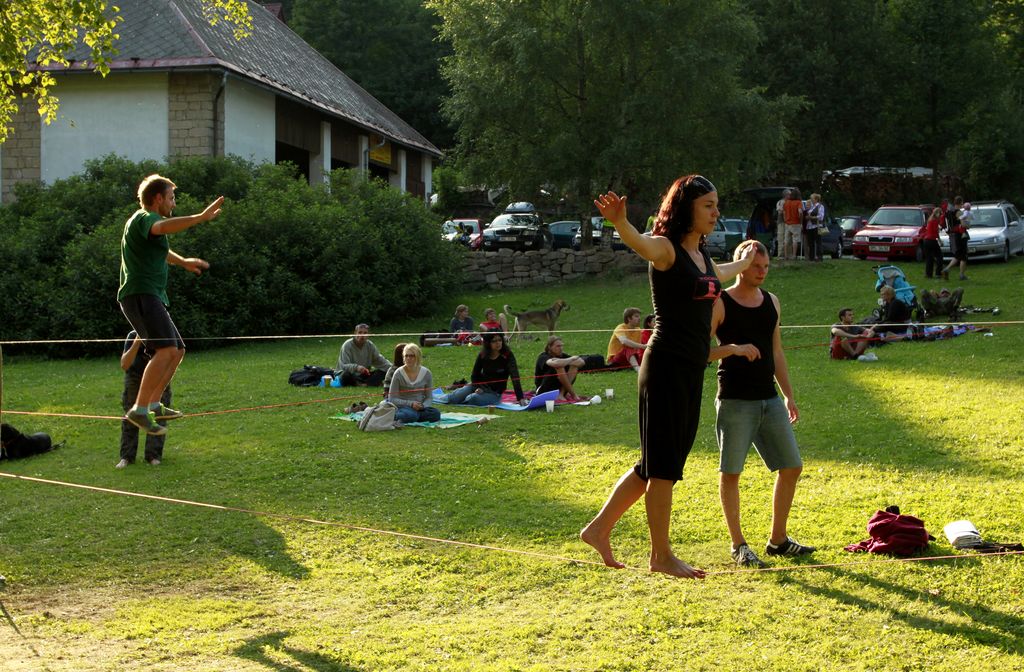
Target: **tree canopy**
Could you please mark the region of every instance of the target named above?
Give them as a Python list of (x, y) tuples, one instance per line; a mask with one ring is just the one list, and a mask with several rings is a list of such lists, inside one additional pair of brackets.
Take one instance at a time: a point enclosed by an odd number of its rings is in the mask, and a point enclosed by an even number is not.
[(742, 50), (738, 46), (757, 42), (757, 27), (728, 0), (666, 3), (660, 0), (544, 0), (509, 2), (502, 0), (432, 0), (428, 3), (444, 20), (442, 36), (452, 43), (453, 53), (442, 66), (453, 91), (445, 109), (458, 126), (458, 158), (473, 179), (509, 185), (515, 198), (531, 198), (541, 186), (567, 196), (581, 216), (590, 212), (596, 190), (624, 188), (632, 195), (653, 200), (673, 177), (692, 171), (710, 171), (727, 185), (737, 185), (741, 173), (764, 171), (785, 140), (785, 123), (797, 106), (788, 96), (771, 97), (741, 81)]
[[(4, 0), (0, 5), (0, 120), (0, 144), (6, 140), (21, 100), (34, 99), (40, 115), (48, 125), (56, 118), (59, 102), (53, 92), (56, 82), (51, 72), (41, 69), (52, 65), (70, 66), (67, 55), (81, 43), (91, 49), (90, 64), (96, 72), (104, 76), (109, 72), (109, 62), (117, 52), (117, 25), (120, 21), (117, 7), (111, 6), (104, 0)], [(235, 38), (242, 38), (252, 26), (245, 0), (202, 0), (205, 17), (213, 24), (223, 20), (234, 26)]]

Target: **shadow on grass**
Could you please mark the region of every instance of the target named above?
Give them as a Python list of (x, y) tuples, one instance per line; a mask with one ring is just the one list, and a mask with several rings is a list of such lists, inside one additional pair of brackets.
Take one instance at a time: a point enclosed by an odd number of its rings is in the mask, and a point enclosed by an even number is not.
[(283, 642), (290, 634), (286, 632), (276, 632), (248, 640), (231, 652), (238, 657), (262, 665), (271, 670), (282, 672), (307, 672), (311, 670), (317, 672), (360, 672), (358, 668), (339, 663), (319, 653), (290, 646)]
[(233, 524), (220, 526), (217, 535), (209, 537), (209, 542), (237, 556), (246, 558), (268, 571), (286, 578), (301, 580), (308, 576), (309, 570), (290, 555), (286, 542), (282, 534), (257, 518), (240, 513), (235, 515), (236, 519)]
[[(954, 420), (958, 409), (952, 400), (935, 399), (936, 408), (948, 407), (948, 413), (936, 412), (930, 422), (924, 422), (915, 416), (926, 409), (908, 408), (889, 387), (914, 384), (917, 377), (921, 392), (929, 389), (940, 372), (928, 369), (918, 362), (887, 361), (885, 370), (876, 365), (829, 360), (826, 354), (814, 350), (813, 355), (804, 352), (789, 354), (790, 372), (797, 366), (805, 372), (809, 369), (807, 359), (821, 357), (818, 375), (802, 377), (794, 383), (804, 427), (796, 432), (802, 450), (807, 450), (813, 460), (865, 463), (918, 471), (945, 472), (952, 470), (1000, 479), (1007, 479), (1007, 465), (955, 447), (965, 434), (983, 430)], [(957, 389), (972, 389), (1003, 384), (1007, 390), (1019, 386), (1020, 382), (1014, 373), (974, 377), (961, 371), (956, 377)], [(916, 349), (915, 357), (927, 357), (925, 349), (939, 344), (921, 343), (890, 344), (881, 351), (890, 353), (894, 348)], [(877, 388), (863, 378), (864, 366), (876, 367)], [(831, 397), (837, 386), (846, 392), (842, 399)]]
[[(860, 573), (855, 574), (836, 568), (822, 568), (836, 579), (852, 579), (885, 594), (884, 598), (875, 599), (854, 595), (840, 588), (833, 582), (825, 586), (815, 585), (796, 577), (783, 577), (785, 581), (799, 586), (808, 593), (836, 601), (841, 606), (858, 608), (867, 612), (880, 612), (911, 627), (932, 633), (940, 633), (951, 637), (968, 639), (976, 645), (994, 647), (1006, 653), (1019, 655), (1024, 653), (1024, 618), (1008, 613), (995, 611), (982, 605), (945, 598)], [(910, 609), (903, 609), (900, 605), (921, 605), (922, 600), (932, 607), (944, 609), (953, 614), (960, 614), (970, 619), (973, 623), (966, 625), (949, 622), (937, 616), (928, 616), (915, 613)], [(957, 564), (953, 561), (941, 563), (945, 565)]]

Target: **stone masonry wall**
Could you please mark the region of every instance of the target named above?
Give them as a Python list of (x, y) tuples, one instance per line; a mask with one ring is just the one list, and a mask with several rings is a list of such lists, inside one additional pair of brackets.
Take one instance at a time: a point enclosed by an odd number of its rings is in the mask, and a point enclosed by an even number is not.
[(13, 190), (16, 183), (27, 182), (38, 182), (41, 178), (41, 120), (33, 99), (19, 99), (18, 110), (13, 120), (14, 132), (9, 134), (2, 148), (2, 193), (0, 193), (0, 202), (7, 203), (13, 199)]
[(647, 263), (631, 250), (616, 251), (606, 248), (598, 248), (579, 252), (568, 249), (519, 252), (505, 249), (493, 252), (467, 252), (464, 264), (464, 277), (467, 284), (477, 283), (492, 288), (509, 288), (556, 283), (588, 276), (603, 276), (614, 270), (623, 273), (638, 273), (647, 271)]
[(216, 150), (215, 143), (215, 119), (223, 120), (223, 115), (214, 115), (214, 102), (220, 81), (216, 76), (204, 73), (172, 73), (169, 80), (168, 91), (169, 155), (173, 157), (196, 156), (213, 156)]

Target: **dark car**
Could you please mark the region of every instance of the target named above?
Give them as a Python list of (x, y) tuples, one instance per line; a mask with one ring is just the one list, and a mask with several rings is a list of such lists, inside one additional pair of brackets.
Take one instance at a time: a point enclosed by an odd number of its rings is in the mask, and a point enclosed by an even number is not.
[(853, 239), (855, 234), (867, 225), (868, 219), (867, 215), (843, 215), (838, 218), (839, 224), (843, 232), (843, 251), (846, 253), (852, 253), (853, 247)]
[(581, 225), (579, 221), (569, 220), (550, 223), (548, 226), (549, 231), (552, 237), (552, 249), (572, 248), (573, 244), (573, 239), (580, 229)]
[(552, 236), (547, 226), (543, 224), (539, 216), (533, 213), (508, 213), (497, 216), (483, 232), (482, 249), (486, 251), (493, 251), (503, 248), (524, 251), (543, 249), (547, 249), (551, 247)]
[[(834, 259), (838, 259), (842, 257), (844, 253), (844, 235), (840, 220), (826, 213), (825, 220), (826, 218), (827, 231), (822, 237), (822, 256), (827, 255)], [(798, 249), (798, 254), (803, 252)]]
[(927, 218), (934, 206), (929, 205), (903, 206), (886, 205), (879, 208), (871, 217), (866, 226), (853, 236), (853, 254), (860, 259), (872, 259), (891, 260), (900, 258), (921, 261), (923, 257), (922, 239)]
[[(592, 247), (597, 248), (606, 245), (605, 237), (608, 236), (611, 240), (611, 246), (613, 250), (623, 250), (627, 247), (622, 241), (620, 236), (611, 223), (606, 222), (603, 217), (597, 216), (591, 217), (591, 233)], [(573, 237), (572, 245), (572, 249), (577, 250), (582, 249), (582, 234), (579, 229)]]

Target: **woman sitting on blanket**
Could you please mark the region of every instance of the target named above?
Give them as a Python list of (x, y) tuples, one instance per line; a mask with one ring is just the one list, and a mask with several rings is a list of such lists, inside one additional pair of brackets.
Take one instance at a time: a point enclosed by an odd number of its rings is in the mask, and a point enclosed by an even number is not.
[(395, 372), (399, 368), (404, 364), (404, 349), (407, 343), (397, 343), (393, 352), (392, 364), (388, 369), (385, 376), (383, 384), (383, 396), (386, 399), (390, 391), (390, 384)]
[(475, 361), (471, 376), (471, 383), (448, 394), (447, 403), (480, 406), (489, 406), (499, 404), (507, 387), (507, 382), (511, 378), (517, 401), (521, 406), (526, 404), (515, 357), (509, 348), (502, 333), (498, 332), (483, 333), (481, 349)]
[(435, 422), (440, 420), (441, 414), (432, 404), (433, 379), (429, 369), (421, 365), (422, 354), (420, 348), (415, 344), (407, 344), (403, 351), (404, 365), (396, 370), (390, 384), (388, 400), (397, 407), (395, 419), (403, 423), (416, 422)]

